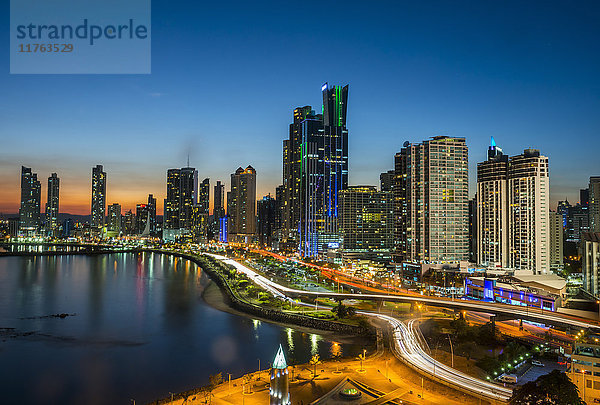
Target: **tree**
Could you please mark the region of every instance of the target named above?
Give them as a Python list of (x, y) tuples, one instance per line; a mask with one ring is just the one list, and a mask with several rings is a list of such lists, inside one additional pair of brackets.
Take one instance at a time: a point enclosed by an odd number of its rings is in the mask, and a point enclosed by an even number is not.
[(317, 365), (321, 364), (320, 357), (318, 354), (315, 354), (311, 359), (309, 363), (309, 364), (314, 366), (313, 377), (313, 378), (316, 377), (316, 371)]
[(554, 369), (552, 372), (541, 376), (534, 382), (529, 382), (514, 391), (512, 398), (511, 396), (510, 404), (515, 405), (527, 405), (531, 404), (542, 405), (585, 405), (585, 402), (580, 398), (577, 386), (573, 384), (565, 373)]

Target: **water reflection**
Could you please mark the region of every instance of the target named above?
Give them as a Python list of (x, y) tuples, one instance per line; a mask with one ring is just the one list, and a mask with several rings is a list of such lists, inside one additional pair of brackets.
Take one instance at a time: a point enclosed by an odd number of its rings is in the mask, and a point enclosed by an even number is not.
[[(152, 254), (137, 255), (124, 253), (101, 256), (27, 257), (0, 257), (0, 328), (15, 328), (14, 336), (0, 341), (0, 363), (4, 369), (12, 371), (0, 383), (3, 403), (35, 404), (40, 403), (78, 404), (90, 392), (103, 393), (97, 396), (103, 403), (128, 403), (129, 398), (135, 398), (137, 403), (145, 403), (168, 394), (208, 383), (208, 376), (218, 372), (231, 373), (234, 378), (257, 368), (259, 358), (263, 369), (271, 362), (278, 346), (282, 344), (290, 364), (306, 363), (315, 352), (325, 359), (334, 353), (332, 343), (318, 335), (298, 332), (292, 329), (219, 311), (205, 304), (201, 297), (208, 280), (194, 263), (182, 259)], [(340, 345), (340, 350), (349, 355), (360, 352), (360, 345)], [(58, 313), (76, 314), (63, 319), (44, 316)]]

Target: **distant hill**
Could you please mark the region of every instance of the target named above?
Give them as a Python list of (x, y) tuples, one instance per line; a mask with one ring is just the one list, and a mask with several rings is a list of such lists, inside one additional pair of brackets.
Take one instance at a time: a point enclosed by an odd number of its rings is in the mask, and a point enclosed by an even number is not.
[[(73, 220), (82, 222), (89, 221), (90, 219), (90, 215), (80, 215), (65, 213), (59, 213), (58, 218), (60, 222), (61, 222), (69, 218), (73, 219)], [(0, 213), (0, 219), (5, 218), (5, 219), (12, 218), (16, 218), (20, 215), (17, 213), (12, 213), (14, 214), (6, 213)], [(42, 219), (44, 215), (42, 211)]]

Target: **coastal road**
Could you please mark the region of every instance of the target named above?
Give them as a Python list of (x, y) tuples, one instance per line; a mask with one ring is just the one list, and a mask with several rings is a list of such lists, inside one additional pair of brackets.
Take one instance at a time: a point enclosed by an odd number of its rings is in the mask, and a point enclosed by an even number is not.
[(312, 296), (345, 299), (368, 300), (411, 303), (421, 303), (429, 306), (449, 308), (462, 311), (472, 311), (505, 316), (509, 319), (523, 319), (545, 324), (580, 329), (592, 329), (600, 332), (600, 325), (594, 322), (580, 318), (576, 318), (550, 311), (537, 311), (532, 309), (498, 303), (491, 303), (479, 301), (412, 295), (382, 294), (364, 294), (308, 291), (291, 288), (275, 283), (251, 269), (229, 258), (219, 255), (209, 254), (212, 256), (234, 266), (264, 288), (276, 295), (281, 297), (281, 292), (289, 297)]
[[(507, 402), (512, 394), (512, 390), (500, 386), (468, 375), (445, 365), (429, 356), (420, 342), (418, 327), (413, 319), (406, 324), (395, 318), (385, 315), (362, 311), (359, 314), (376, 317), (390, 324), (393, 331), (394, 353), (395, 355), (423, 373), (428, 374), (458, 388), (463, 391), (468, 391), (478, 396), (498, 401)], [(258, 285), (277, 296), (286, 299), (291, 299), (283, 292), (298, 291), (276, 283), (257, 273), (253, 270), (236, 261), (223, 256), (209, 254), (225, 263), (233, 266), (252, 280)], [(363, 295), (357, 293), (358, 299), (364, 299)], [(315, 293), (315, 295), (323, 296), (323, 293)]]

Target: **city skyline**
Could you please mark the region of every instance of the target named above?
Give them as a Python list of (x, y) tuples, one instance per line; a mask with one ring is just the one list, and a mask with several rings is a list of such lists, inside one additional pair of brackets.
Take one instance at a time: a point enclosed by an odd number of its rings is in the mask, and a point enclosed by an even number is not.
[[(541, 7), (533, 3), (518, 6), (519, 13), (510, 13), (516, 5), (461, 5), (439, 3), (391, 5), (384, 10), (352, 4), (336, 10), (338, 18), (328, 19), (332, 9), (321, 7), (321, 14), (279, 3), (274, 10), (277, 19), (248, 6), (193, 5), (177, 10), (160, 1), (153, 3), (154, 14), (163, 16), (153, 22), (153, 75), (2, 75), (0, 81), (5, 94), (0, 109), (2, 147), (0, 159), (0, 212), (11, 214), (18, 212), (19, 166), (31, 167), (42, 179), (55, 172), (61, 177), (61, 212), (89, 215), (89, 167), (102, 163), (108, 174), (107, 204), (118, 202), (126, 209), (133, 209), (151, 193), (157, 196), (162, 213), (165, 169), (184, 166), (188, 155), (202, 178), (222, 181), (229, 188), (228, 174), (240, 165), (250, 163), (258, 172), (257, 196), (272, 194), (281, 181), (280, 147), (291, 120), (290, 111), (304, 105), (320, 106), (318, 90), (323, 83), (350, 83), (349, 123), (350, 185), (377, 185), (380, 173), (393, 168), (393, 157), (405, 141), (416, 142), (440, 135), (466, 138), (469, 148), (470, 195), (475, 188), (475, 163), (484, 160), (490, 135), (495, 137), (509, 155), (516, 154), (526, 148), (536, 148), (550, 158), (551, 206), (564, 199), (578, 201), (578, 192), (599, 169), (591, 145), (600, 127), (597, 71), (600, 67), (597, 18), (600, 12), (597, 4), (581, 4), (579, 8)], [(344, 64), (313, 64), (311, 58), (296, 58), (298, 50), (290, 44), (301, 39), (307, 52), (317, 54), (322, 47), (338, 49)], [(238, 23), (219, 29), (221, 19)], [(201, 53), (185, 51), (199, 45)], [(505, 29), (508, 19), (513, 29)], [(0, 56), (7, 64), (8, 54)], [(170, 147), (162, 147), (168, 138)]]

